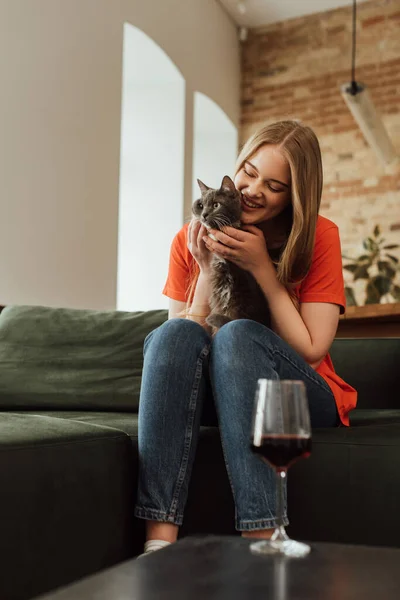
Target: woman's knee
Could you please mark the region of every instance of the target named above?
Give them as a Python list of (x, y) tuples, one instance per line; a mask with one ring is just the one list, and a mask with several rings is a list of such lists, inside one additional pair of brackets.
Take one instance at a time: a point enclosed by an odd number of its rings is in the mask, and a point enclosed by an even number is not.
[(183, 357), (189, 353), (199, 352), (210, 342), (210, 338), (204, 328), (197, 323), (184, 318), (174, 318), (166, 321), (146, 337), (144, 344), (144, 351), (145, 357), (147, 352), (155, 353), (159, 356), (162, 355), (167, 356), (171, 359)]
[(257, 340), (259, 338), (265, 340), (269, 337), (275, 336), (274, 332), (265, 326), (255, 321), (247, 319), (238, 319), (230, 322), (225, 325), (218, 331), (214, 337), (214, 344), (218, 346), (229, 347), (234, 347), (238, 346), (241, 347), (248, 342)]

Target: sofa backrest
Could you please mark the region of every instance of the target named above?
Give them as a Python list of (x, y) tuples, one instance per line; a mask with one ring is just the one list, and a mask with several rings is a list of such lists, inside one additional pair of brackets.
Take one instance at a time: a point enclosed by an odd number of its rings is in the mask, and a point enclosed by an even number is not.
[(142, 356), (144, 339), (149, 332), (159, 326), (167, 317), (167, 311), (161, 310), (142, 312), (102, 311), (55, 308), (36, 306), (8, 306), (0, 313), (0, 410), (35, 410), (39, 409), (137, 411), (143, 361)]
[(358, 399), (357, 408), (400, 408), (400, 396), (399, 392), (400, 374), (400, 338), (336, 338), (330, 352), (331, 357), (338, 375), (358, 391)]
[[(147, 334), (167, 319), (167, 310), (158, 310), (141, 312), (101, 311), (42, 307), (38, 306), (8, 306), (0, 313), (0, 410), (20, 410), (27, 409), (137, 411), (143, 361), (143, 343)], [(362, 338), (356, 339), (335, 339), (330, 352), (337, 373), (358, 391), (358, 408), (400, 408), (399, 382), (400, 378), (400, 338)]]

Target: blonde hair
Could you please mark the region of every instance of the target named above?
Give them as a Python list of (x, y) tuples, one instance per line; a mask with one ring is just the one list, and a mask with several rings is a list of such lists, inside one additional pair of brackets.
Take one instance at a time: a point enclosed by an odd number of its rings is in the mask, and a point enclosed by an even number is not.
[(268, 144), (278, 146), (289, 165), (291, 174), (291, 225), (287, 241), (282, 254), (277, 264), (277, 278), (288, 290), (305, 278), (311, 265), (315, 239), (316, 225), (321, 199), (323, 180), (322, 159), (318, 140), (313, 130), (299, 121), (287, 120), (270, 124), (257, 130), (244, 145), (237, 159), (235, 175), (242, 169), (245, 161), (250, 159), (261, 147)]
[[(293, 287), (302, 281), (307, 274), (311, 265), (313, 253), (317, 220), (321, 199), (323, 180), (322, 161), (319, 143), (314, 131), (309, 127), (296, 120), (286, 120), (273, 123), (262, 127), (255, 132), (244, 145), (240, 152), (236, 162), (235, 175), (243, 168), (245, 161), (249, 160), (257, 151), (265, 145), (273, 145), (278, 146), (282, 154), (286, 159), (290, 167), (291, 179), (290, 189), (291, 197), (291, 203), (287, 210), (289, 223), (288, 224), (288, 237), (282, 253), (276, 264), (278, 280), (287, 288), (293, 299)], [(188, 301), (189, 305), (193, 298), (199, 272), (198, 265), (193, 261), (193, 267), (189, 277)]]

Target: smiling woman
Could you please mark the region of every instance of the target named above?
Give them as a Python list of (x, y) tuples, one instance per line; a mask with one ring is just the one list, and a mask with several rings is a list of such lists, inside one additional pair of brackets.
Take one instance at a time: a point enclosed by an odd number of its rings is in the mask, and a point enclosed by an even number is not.
[(242, 192), (243, 200), (243, 223), (249, 224), (248, 215), (254, 213), (254, 209), (264, 209), (250, 217), (252, 223), (254, 224), (266, 221), (278, 215), (290, 202), (290, 170), (287, 162), (277, 146), (271, 145), (257, 151), (252, 157), (252, 161), (246, 160), (236, 176), (235, 180), (236, 188)]
[[(246, 536), (269, 537), (276, 522), (274, 474), (251, 453), (249, 441), (256, 385), (258, 378), (302, 380), (306, 386), (312, 427), (331, 427), (349, 424), (348, 413), (356, 405), (356, 392), (336, 374), (328, 353), (337, 329), (340, 312), (344, 312), (345, 302), (339, 234), (336, 225), (318, 214), (322, 189), (322, 162), (318, 140), (310, 128), (296, 121), (283, 121), (260, 128), (245, 144), (238, 158), (234, 183), (242, 202), (242, 229), (227, 227), (222, 231), (211, 229), (212, 239), (199, 221), (193, 221), (178, 232), (172, 243), (168, 278), (163, 292), (170, 298), (170, 319), (150, 335), (146, 342), (139, 414), (140, 481), (135, 515), (147, 520), (147, 540), (175, 541), (182, 520), (204, 404), (212, 398), (215, 403), (227, 467), (229, 471), (236, 507), (236, 528)], [(239, 318), (224, 325), (211, 337), (206, 320), (209, 314), (213, 255), (236, 265), (252, 275), (265, 297), (271, 317), (271, 327), (246, 318)], [(193, 298), (187, 291), (194, 285)]]

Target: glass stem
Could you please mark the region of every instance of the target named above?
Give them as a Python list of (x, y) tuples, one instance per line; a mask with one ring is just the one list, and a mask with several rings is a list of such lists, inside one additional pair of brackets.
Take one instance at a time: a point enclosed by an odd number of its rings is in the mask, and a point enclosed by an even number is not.
[(276, 473), (277, 477), (276, 498), (276, 505), (277, 525), (274, 533), (272, 537), (272, 541), (284, 541), (289, 539), (286, 533), (283, 523), (284, 496), (284, 487), (286, 480), (287, 473), (286, 470), (278, 470)]

